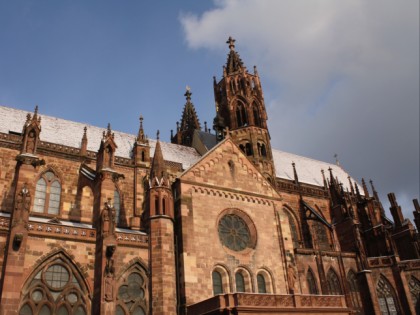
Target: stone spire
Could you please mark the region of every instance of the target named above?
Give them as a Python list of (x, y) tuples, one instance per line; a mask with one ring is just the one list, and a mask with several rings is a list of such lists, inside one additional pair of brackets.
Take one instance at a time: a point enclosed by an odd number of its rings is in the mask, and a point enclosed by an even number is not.
[(226, 67), (226, 74), (228, 75), (237, 72), (244, 69), (244, 66), (242, 61), (238, 54), (235, 50), (235, 44), (234, 44), (236, 40), (231, 37), (230, 36), (227, 42), (225, 43), (229, 44), (229, 45), (230, 53), (229, 51)]
[(154, 182), (154, 179), (157, 179), (160, 183), (162, 179), (167, 179), (166, 168), (161, 148), (161, 146), (159, 138), (159, 132), (158, 130), (157, 140), (151, 170), (151, 172), (152, 186)]
[(137, 138), (137, 142), (144, 143), (148, 143), (148, 140), (144, 132), (143, 125), (143, 120), (144, 120), (142, 115), (141, 114), (139, 119), (140, 121), (140, 125)]

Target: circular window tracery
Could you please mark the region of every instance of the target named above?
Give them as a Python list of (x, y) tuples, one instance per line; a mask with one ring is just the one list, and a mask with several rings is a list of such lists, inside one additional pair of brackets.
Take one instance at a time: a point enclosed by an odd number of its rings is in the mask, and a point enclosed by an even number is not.
[(241, 211), (234, 209), (228, 209), (223, 213), (218, 222), (217, 226), (219, 238), (223, 246), (230, 250), (237, 252), (243, 251), (249, 248), (254, 248), (256, 243), (256, 232), (255, 227), (250, 218), (246, 214)]

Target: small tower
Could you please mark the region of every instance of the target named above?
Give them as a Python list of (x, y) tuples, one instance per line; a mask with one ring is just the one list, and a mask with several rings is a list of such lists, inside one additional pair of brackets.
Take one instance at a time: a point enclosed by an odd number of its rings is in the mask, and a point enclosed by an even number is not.
[(158, 136), (150, 174), (149, 187), (146, 199), (146, 209), (145, 218), (147, 222), (149, 237), (149, 243), (151, 283), (150, 298), (151, 314), (156, 315), (176, 315), (176, 276), (175, 259), (174, 236), (174, 210), (173, 197), (169, 179), (166, 169)]
[(229, 128), (233, 140), (267, 179), (273, 183), (275, 176), (274, 163), (273, 163), (269, 133), (267, 127), (267, 115), (259, 76), (255, 66), (253, 74), (249, 73), (235, 49), (235, 40), (229, 36), (227, 43), (230, 49), (226, 65), (223, 69), (223, 77), (218, 83), (214, 77), (214, 90), (216, 110), (216, 116), (214, 120), (213, 127), (216, 132), (217, 139), (220, 140), (224, 138), (224, 129)]
[(192, 94), (189, 87), (187, 85), (186, 92), (184, 95), (186, 98), (186, 103), (184, 106), (183, 112), (181, 120), (181, 124), (177, 123), (177, 132), (173, 137), (171, 134), (171, 142), (174, 143), (183, 145), (188, 146), (192, 145), (193, 136), (195, 130), (201, 130), (201, 126), (194, 106), (190, 99)]
[(146, 136), (144, 132), (143, 125), (143, 116), (140, 116), (139, 121), (140, 119), (140, 125), (138, 133), (133, 149), (133, 156), (136, 165), (149, 166), (150, 160), (150, 148), (149, 141)]

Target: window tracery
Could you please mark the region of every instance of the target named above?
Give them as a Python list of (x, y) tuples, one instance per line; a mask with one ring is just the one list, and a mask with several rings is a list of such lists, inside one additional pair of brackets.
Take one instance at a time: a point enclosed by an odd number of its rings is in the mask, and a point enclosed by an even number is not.
[(329, 240), (325, 226), (320, 222), (318, 221), (313, 221), (313, 226), (315, 233), (319, 249), (324, 250), (330, 250), (331, 248), (329, 241)]
[(317, 295), (318, 293), (318, 289), (316, 283), (315, 277), (311, 269), (309, 268), (306, 276), (306, 280), (308, 285), (309, 294)]
[(294, 219), (292, 214), (287, 210), (285, 210), (285, 211), (287, 215), (291, 232), (291, 235), (294, 249), (295, 248), (299, 248), (299, 240), (297, 227)]
[(414, 277), (412, 276), (409, 281), (409, 287), (412, 299), (413, 304), (415, 309), (417, 313), (420, 313), (420, 281)]
[(337, 275), (333, 269), (330, 269), (327, 274), (327, 280), (328, 294), (331, 295), (341, 295), (342, 293), (342, 291), (339, 279)]
[(118, 289), (117, 298), (116, 315), (146, 315), (148, 310), (147, 301), (147, 283), (145, 274), (143, 270), (139, 268), (135, 268), (127, 272), (120, 280)]
[(351, 270), (350, 270), (347, 276), (347, 279), (350, 291), (350, 294), (353, 306), (357, 314), (363, 314), (363, 307), (359, 289), (355, 273)]
[(56, 176), (52, 171), (47, 171), (39, 178), (36, 185), (33, 212), (40, 213), (44, 213), (54, 215), (58, 215), (59, 211), (61, 195), (61, 185), (59, 180)]
[(244, 105), (240, 102), (237, 103), (236, 112), (237, 126), (240, 127), (248, 125), (248, 120), (246, 110)]
[(382, 276), (381, 276), (377, 284), (376, 290), (377, 290), (378, 299), (380, 310), (383, 315), (396, 315), (398, 314), (398, 310), (397, 303), (395, 296), (396, 296), (394, 290), (387, 280)]
[(74, 269), (70, 267), (68, 263), (61, 258), (57, 258), (40, 269), (30, 281), (23, 292), (22, 308), (20, 308), (19, 315), (50, 315), (54, 314), (63, 315), (89, 315), (88, 301), (86, 299), (87, 293), (80, 277), (76, 275)]

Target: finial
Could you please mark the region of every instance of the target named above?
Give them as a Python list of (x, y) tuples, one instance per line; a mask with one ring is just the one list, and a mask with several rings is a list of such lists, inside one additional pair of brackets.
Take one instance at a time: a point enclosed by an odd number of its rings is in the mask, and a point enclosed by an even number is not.
[(173, 130), (171, 129), (170, 133), (171, 131), (171, 140), (173, 137)]
[(217, 76), (213, 76), (213, 82), (215, 86), (217, 84), (216, 77)]
[(160, 132), (161, 131), (157, 130), (157, 139), (159, 142), (160, 138)]
[(187, 98), (186, 99), (188, 103), (191, 99), (192, 92), (191, 94), (191, 89), (187, 84), (186, 89), (186, 93), (183, 95)]
[(351, 179), (350, 175), (349, 177), (348, 175), (349, 186), (350, 184), (350, 190), (353, 195), (354, 195), (355, 192), (354, 189)]
[(326, 189), (328, 185), (327, 186), (327, 181), (326, 181), (324, 169), (321, 169), (322, 176), (323, 180), (324, 188)]
[(38, 113), (38, 105), (36, 105), (35, 108), (34, 113), (34, 117), (36, 117)]
[(110, 132), (111, 132), (111, 125), (109, 122), (107, 126), (107, 131)]
[(87, 133), (87, 127), (85, 125), (84, 130), (84, 135), (88, 134)]
[(205, 132), (208, 132), (207, 124), (206, 120), (204, 123), (205, 127)]
[(29, 112), (26, 117), (26, 121), (28, 124), (31, 119), (31, 115)]
[(254, 75), (258, 76), (257, 66), (255, 64), (254, 67)]
[(234, 39), (230, 36), (229, 37), (226, 43), (229, 44), (229, 47), (231, 51), (234, 50), (235, 46), (235, 44), (234, 44), (236, 40)]
[(362, 180), (362, 184), (365, 196), (365, 197), (369, 197), (369, 194), (366, 183), (363, 177)]
[(176, 124), (177, 126), (177, 132), (179, 132), (179, 122), (177, 120)]
[(292, 165), (294, 174), (295, 184), (298, 184), (299, 182), (299, 181), (296, 169), (296, 165), (294, 161), (292, 161)]
[(139, 118), (140, 122), (140, 126), (142, 129), (143, 125), (143, 119), (144, 119), (142, 115), (141, 114)]

